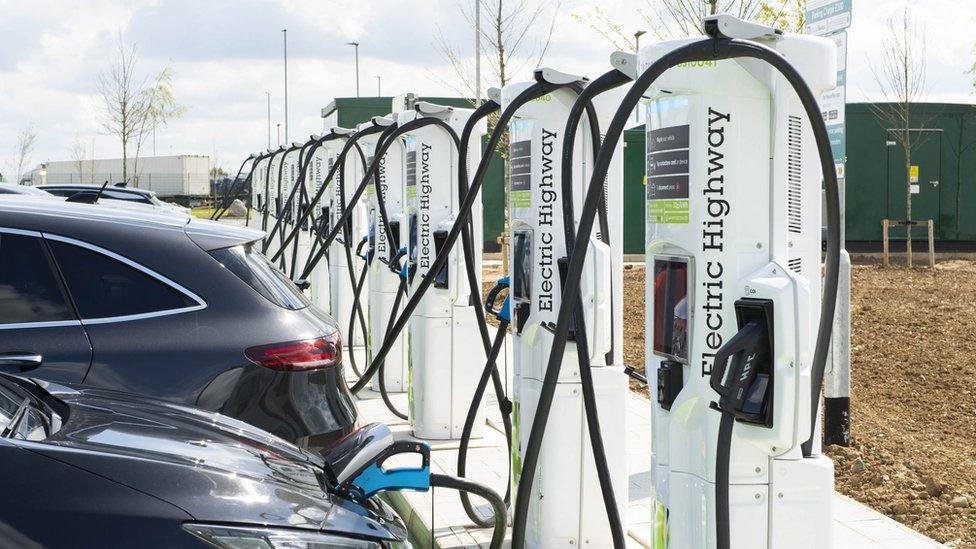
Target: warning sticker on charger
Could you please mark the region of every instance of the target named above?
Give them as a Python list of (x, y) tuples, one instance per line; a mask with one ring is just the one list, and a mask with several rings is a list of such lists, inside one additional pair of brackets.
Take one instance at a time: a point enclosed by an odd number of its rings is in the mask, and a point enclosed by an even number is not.
[(646, 184), (646, 215), (648, 223), (681, 224), (689, 224), (689, 174), (690, 168), (689, 125), (683, 125), (652, 129), (647, 132)]

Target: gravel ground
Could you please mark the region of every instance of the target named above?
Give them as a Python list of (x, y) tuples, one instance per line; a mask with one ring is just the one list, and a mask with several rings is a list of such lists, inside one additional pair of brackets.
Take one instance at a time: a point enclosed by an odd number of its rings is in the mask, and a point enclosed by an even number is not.
[[(852, 275), (852, 447), (831, 447), (826, 450), (836, 463), (836, 489), (937, 540), (958, 547), (976, 548), (976, 262), (952, 260), (939, 263), (935, 269), (908, 270), (900, 267), (855, 266)], [(644, 268), (636, 266), (625, 268), (624, 362), (642, 369), (644, 360)], [(501, 268), (485, 270), (486, 291), (501, 274)], [(646, 392), (646, 388), (632, 381), (631, 390)]]

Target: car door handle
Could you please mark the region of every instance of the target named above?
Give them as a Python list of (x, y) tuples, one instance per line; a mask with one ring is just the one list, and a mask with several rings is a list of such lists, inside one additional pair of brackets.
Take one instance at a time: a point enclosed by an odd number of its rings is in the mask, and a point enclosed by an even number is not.
[(38, 367), (42, 364), (43, 359), (42, 355), (28, 352), (12, 352), (8, 353), (0, 353), (0, 366), (18, 366), (21, 372), (32, 370)]

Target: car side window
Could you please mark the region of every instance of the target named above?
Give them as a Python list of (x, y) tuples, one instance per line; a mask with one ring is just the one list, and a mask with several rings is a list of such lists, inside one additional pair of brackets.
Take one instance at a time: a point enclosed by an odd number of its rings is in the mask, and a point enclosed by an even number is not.
[(50, 246), (82, 321), (172, 311), (198, 306), (198, 302), (167, 284), (121, 261), (84, 247), (51, 239)]
[(44, 247), (44, 242), (38, 237), (4, 232), (0, 232), (0, 325), (74, 320), (74, 316), (57, 278), (49, 255)]

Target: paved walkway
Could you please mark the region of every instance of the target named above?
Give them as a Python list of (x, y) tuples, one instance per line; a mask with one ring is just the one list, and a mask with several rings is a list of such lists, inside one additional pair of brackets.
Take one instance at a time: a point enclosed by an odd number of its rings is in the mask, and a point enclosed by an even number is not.
[[(465, 514), (456, 491), (436, 488), (430, 492), (405, 492), (391, 494), (388, 498), (407, 523), (417, 548), (465, 548), (488, 547), (491, 530), (475, 528)], [(650, 402), (632, 392), (628, 402), (628, 472), (629, 476), (628, 547), (650, 547), (651, 488), (650, 469)], [(836, 493), (834, 503), (835, 521), (834, 525), (835, 549), (917, 549), (940, 547), (938, 543), (847, 497)], [(471, 442), (468, 461), (469, 478), (494, 488), (502, 493), (507, 481), (507, 451), (499, 414), (492, 392), (488, 391), (489, 423), (492, 429), (486, 429), (484, 438)], [(358, 406), (362, 423), (386, 422), (398, 437), (411, 436), (407, 421), (398, 419), (384, 405), (378, 393), (365, 389), (359, 396)], [(431, 466), (433, 472), (455, 475), (456, 471), (458, 441), (431, 441)], [(393, 394), (390, 398), (400, 410), (406, 411), (406, 394)], [(491, 514), (490, 507), (486, 504), (479, 508), (485, 517)]]

